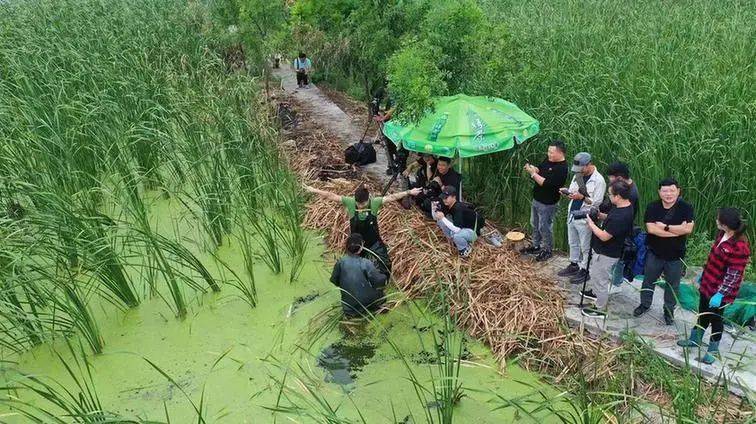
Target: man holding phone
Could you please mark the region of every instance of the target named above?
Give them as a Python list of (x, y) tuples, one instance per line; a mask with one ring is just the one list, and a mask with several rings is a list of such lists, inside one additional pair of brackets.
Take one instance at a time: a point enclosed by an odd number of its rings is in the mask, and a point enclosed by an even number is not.
[(598, 171), (592, 161), (591, 155), (586, 152), (580, 152), (575, 156), (571, 170), (574, 175), (568, 190), (561, 190), (561, 193), (570, 199), (567, 222), (570, 259), (570, 265), (557, 273), (562, 277), (570, 277), (570, 282), (574, 284), (581, 284), (589, 278), (588, 268), (592, 232), (587, 223), (586, 217), (594, 203), (597, 207), (603, 200), (607, 186), (603, 176)]
[(521, 252), (524, 254), (533, 255), (538, 262), (545, 261), (552, 257), (553, 239), (553, 222), (560, 196), (559, 188), (563, 186), (566, 181), (568, 173), (566, 161), (566, 147), (564, 142), (560, 140), (554, 140), (549, 143), (546, 159), (537, 166), (526, 163), (524, 169), (530, 176), (534, 183), (530, 223), (533, 228), (532, 245)]

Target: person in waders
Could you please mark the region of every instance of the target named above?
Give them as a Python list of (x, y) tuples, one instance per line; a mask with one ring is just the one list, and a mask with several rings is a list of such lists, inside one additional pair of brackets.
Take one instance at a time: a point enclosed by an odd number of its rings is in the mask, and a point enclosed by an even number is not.
[(345, 208), (350, 221), (350, 232), (360, 234), (363, 238), (365, 248), (362, 251), (361, 256), (372, 260), (380, 271), (388, 276), (390, 274), (391, 266), (387, 247), (380, 236), (378, 221), (378, 212), (384, 203), (400, 200), (408, 195), (415, 196), (421, 193), (422, 189), (418, 188), (388, 195), (384, 197), (371, 197), (367, 188), (362, 183), (355, 191), (355, 196), (343, 196), (305, 185), (306, 190), (329, 200), (340, 202)]
[(379, 310), (385, 301), (384, 294), (387, 279), (387, 275), (383, 273), (375, 266), (373, 262), (361, 256), (364, 242), (361, 234), (353, 233), (347, 238), (346, 254), (336, 262), (332, 271), (330, 281), (341, 289), (341, 301), (344, 315), (347, 319), (363, 317), (368, 317)]

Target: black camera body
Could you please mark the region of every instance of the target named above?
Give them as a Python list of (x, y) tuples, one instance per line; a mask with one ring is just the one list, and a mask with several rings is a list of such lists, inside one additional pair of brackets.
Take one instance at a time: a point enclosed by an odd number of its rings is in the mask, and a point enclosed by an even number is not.
[(595, 221), (598, 220), (599, 207), (593, 206), (589, 209), (579, 210), (572, 212), (573, 219), (584, 219), (590, 216), (591, 219)]

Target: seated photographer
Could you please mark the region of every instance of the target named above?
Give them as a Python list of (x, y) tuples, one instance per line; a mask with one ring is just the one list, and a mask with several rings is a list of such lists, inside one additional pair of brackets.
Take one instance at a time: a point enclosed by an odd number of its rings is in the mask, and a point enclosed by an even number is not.
[(430, 154), (419, 154), (416, 160), (407, 166), (403, 173), (403, 177), (410, 177), (414, 172), (414, 181), (411, 182), (410, 187), (427, 188), (429, 183), (437, 174), (437, 162), (436, 157)]
[(448, 186), (454, 187), (456, 193), (460, 192), (462, 177), (452, 166), (452, 159), (447, 157), (439, 157), (437, 163), (437, 173), (433, 180), (437, 181), (442, 188), (442, 189)]
[(595, 300), (595, 305), (583, 308), (582, 315), (590, 317), (605, 317), (608, 302), (609, 288), (612, 282), (612, 269), (620, 258), (626, 237), (632, 236), (633, 226), (633, 209), (630, 197), (631, 188), (626, 182), (617, 180), (610, 185), (608, 198), (613, 206), (608, 212), (602, 228), (596, 223), (599, 212), (598, 207), (592, 207), (590, 212), (586, 219), (588, 227), (592, 233), (591, 244), (592, 252), (589, 264), (590, 270), (590, 276), (586, 284), (590, 283), (591, 289), (583, 289), (581, 293), (584, 298)]
[(438, 225), (446, 237), (454, 243), (461, 257), (467, 257), (471, 254), (472, 245), (477, 238), (483, 226), (479, 214), (467, 204), (457, 200), (457, 190), (452, 186), (445, 186), (441, 193), (441, 199), (443, 206), (436, 202), (433, 203), (432, 214)]
[(366, 185), (362, 184), (355, 191), (355, 196), (343, 196), (305, 185), (305, 189), (310, 192), (332, 201), (341, 202), (346, 209), (350, 224), (350, 232), (361, 234), (366, 248), (361, 250), (363, 257), (367, 257), (374, 261), (379, 269), (386, 274), (390, 273), (391, 266), (387, 248), (380, 236), (377, 219), (379, 210), (384, 203), (400, 200), (408, 195), (417, 196), (422, 190), (417, 188), (381, 197), (371, 197)]
[(371, 261), (361, 257), (364, 249), (364, 241), (360, 234), (353, 233), (348, 237), (346, 245), (346, 255), (339, 259), (334, 266), (330, 279), (332, 283), (341, 289), (341, 301), (344, 314), (346, 318), (363, 317), (376, 310), (385, 302), (383, 290), (387, 281), (387, 275), (379, 271)]

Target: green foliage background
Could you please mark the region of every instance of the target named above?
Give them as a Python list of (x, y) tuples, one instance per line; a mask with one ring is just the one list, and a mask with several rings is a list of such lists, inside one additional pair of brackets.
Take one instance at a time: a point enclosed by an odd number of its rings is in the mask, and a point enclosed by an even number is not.
[[(684, 188), (684, 197), (696, 207), (698, 231), (713, 236), (715, 208), (730, 205), (742, 208), (750, 220), (756, 218), (754, 114), (756, 103), (754, 73), (756, 13), (748, 2), (691, 0), (670, 3), (652, 0), (628, 2), (601, 0), (552, 2), (545, 0), (525, 2), (509, 0), (427, 1), (419, 0), (323, 1), (299, 0), (292, 6), (293, 46), (306, 50), (314, 60), (319, 78), (359, 98), (364, 98), (388, 75), (391, 92), (400, 102), (400, 119), (414, 119), (429, 105), (431, 96), (458, 93), (498, 96), (514, 102), (541, 122), (542, 133), (517, 150), (474, 159), (464, 168), (469, 189), (490, 212), (509, 225), (528, 225), (531, 182), (520, 172), (524, 161), (541, 161), (549, 139), (562, 138), (567, 142), (570, 155), (582, 150), (592, 152), (600, 168), (615, 160), (628, 161), (641, 194), (643, 205), (656, 198), (656, 182), (667, 175), (678, 177)], [(557, 220), (557, 239), (564, 243), (564, 219)]]

